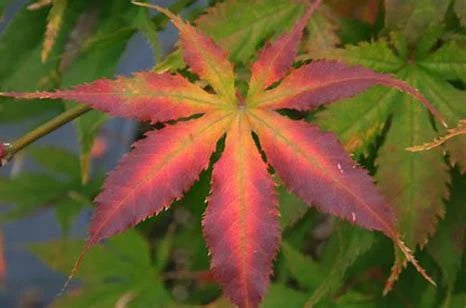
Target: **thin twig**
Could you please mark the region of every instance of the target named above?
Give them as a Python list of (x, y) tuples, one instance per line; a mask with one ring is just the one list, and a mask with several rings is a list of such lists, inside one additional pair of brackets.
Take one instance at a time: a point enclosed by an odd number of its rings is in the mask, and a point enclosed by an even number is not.
[(2, 148), (4, 152), (1, 158), (0, 165), (1, 166), (5, 164), (14, 157), (15, 154), (27, 146), (44, 136), (48, 134), (78, 117), (91, 110), (91, 108), (85, 105), (79, 105), (76, 107), (68, 110), (55, 117), (43, 124), (10, 143), (6, 143), (2, 144)]

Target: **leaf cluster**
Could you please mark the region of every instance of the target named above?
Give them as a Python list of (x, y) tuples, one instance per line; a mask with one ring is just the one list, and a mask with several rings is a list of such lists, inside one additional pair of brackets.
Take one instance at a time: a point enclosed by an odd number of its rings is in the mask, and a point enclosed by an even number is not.
[[(73, 107), (78, 102), (96, 109), (75, 120), (81, 151), (79, 158), (61, 149), (33, 148), (27, 153), (48, 171), (23, 173), (13, 178), (0, 178), (0, 201), (15, 204), (2, 214), (3, 220), (23, 217), (53, 205), (65, 235), (79, 211), (97, 195), (87, 243), (68, 239), (31, 246), (31, 250), (58, 272), (75, 274), (80, 281), (70, 293), (54, 302), (55, 307), (170, 306), (205, 304), (209, 307), (228, 307), (230, 301), (241, 307), (303, 307), (369, 307), (390, 306), (455, 307), (465, 304), (465, 200), (466, 143), (461, 120), (466, 118), (465, 91), (466, 76), (465, 5), (463, 0), (439, 1), (354, 1), (352, 7), (339, 0), (330, 0), (318, 6), (319, 1), (263, 0), (213, 1), (206, 10), (195, 9), (187, 15), (188, 22), (174, 14), (196, 1), (180, 0), (157, 15), (124, 1), (105, 2), (57, 0), (34, 4), (31, 11), (21, 10), (0, 37), (0, 89), (5, 98), (0, 101), (0, 120), (4, 123), (32, 118), (36, 121)], [(135, 119), (152, 127), (108, 176), (101, 192), (98, 172), (91, 173), (91, 149), (107, 114)], [(130, 38), (140, 30), (153, 50), (156, 64), (152, 70), (110, 80)], [(171, 20), (181, 35), (176, 49), (164, 58), (158, 36)], [(437, 289), (427, 285), (411, 267), (401, 273), (409, 262), (427, 279), (437, 281)], [(75, 265), (74, 261), (84, 244), (86, 256)], [(427, 272), (420, 266), (408, 247), (414, 250)], [(115, 235), (137, 224), (136, 230)], [(102, 245), (92, 247), (106, 237), (112, 237)], [(362, 164), (377, 181), (375, 185)], [(14, 57), (18, 67), (9, 65)], [(395, 265), (391, 265), (394, 245)], [(386, 298), (380, 295), (392, 289)], [(410, 301), (414, 293), (419, 301)], [(28, 102), (11, 98), (33, 99)]]

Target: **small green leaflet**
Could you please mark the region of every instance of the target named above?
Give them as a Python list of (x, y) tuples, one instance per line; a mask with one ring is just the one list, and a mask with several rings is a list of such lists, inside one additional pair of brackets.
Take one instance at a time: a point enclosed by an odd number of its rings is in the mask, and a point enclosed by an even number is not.
[[(126, 301), (132, 307), (147, 307), (156, 303), (162, 307), (180, 307), (171, 299), (160, 278), (160, 273), (163, 268), (156, 268), (152, 265), (149, 247), (148, 243), (134, 231), (128, 231), (111, 239), (105, 244), (90, 251), (77, 276), (82, 281), (83, 286), (78, 288), (77, 292), (73, 292), (54, 301), (52, 307), (58, 308), (99, 307), (113, 307)], [(68, 275), (76, 256), (80, 252), (83, 242), (78, 240), (69, 241), (55, 241), (42, 244), (36, 244), (29, 246), (30, 250), (53, 269)]]
[(323, 254), (321, 263), (314, 261), (309, 257), (305, 256), (287, 243), (282, 244), (283, 253), (287, 262), (286, 264), (294, 277), (302, 287), (310, 291), (306, 305), (311, 306), (315, 305), (333, 294), (343, 284), (345, 272), (357, 259), (361, 255), (368, 251), (372, 245), (374, 235), (371, 233), (353, 226), (348, 223), (340, 223), (328, 243)]
[(48, 173), (40, 172), (34, 172), (22, 173), (12, 178), (6, 178), (0, 177), (0, 201), (14, 204), (14, 207), (4, 212), (0, 216), (1, 221), (8, 221), (35, 214), (41, 209), (54, 206), (55, 214), (64, 234), (68, 232), (74, 219), (84, 206), (90, 206), (93, 197), (98, 191), (101, 184), (101, 179), (97, 179), (84, 186), (81, 184), (78, 158), (66, 150), (50, 147), (37, 147), (27, 150), (34, 160), (49, 171)]

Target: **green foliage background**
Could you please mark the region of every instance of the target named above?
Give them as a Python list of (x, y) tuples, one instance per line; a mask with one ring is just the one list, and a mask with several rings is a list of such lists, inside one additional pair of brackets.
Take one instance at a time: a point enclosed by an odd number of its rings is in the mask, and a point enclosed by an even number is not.
[[(403, 272), (393, 291), (384, 297), (381, 292), (394, 260), (400, 267), (403, 261), (386, 237), (319, 214), (280, 187), (281, 219), (284, 239), (269, 292), (262, 307), (464, 307), (466, 303), (466, 136), (460, 137), (433, 151), (414, 154), (406, 151), (406, 147), (431, 141), (445, 130), (436, 126), (419, 104), (391, 89), (376, 87), (356, 97), (311, 114), (294, 114), (336, 133), (354, 157), (373, 174), (380, 188), (399, 213), (399, 227), (409, 246), (418, 248), (416, 255), (438, 284), (438, 288), (428, 285), (410, 266)], [(342, 0), (328, 0), (319, 10), (309, 23), (300, 52), (301, 62), (316, 59), (334, 59), (365, 66), (377, 71), (392, 73), (416, 87), (442, 112), (451, 127), (466, 116), (466, 0), (419, 0), (354, 1), (351, 8)], [(77, 277), (81, 284), (53, 302), (53, 307), (112, 307), (117, 303), (126, 303), (128, 307), (230, 306), (208, 274), (209, 259), (202, 236), (200, 223), (209, 189), (210, 169), (186, 196), (168, 211), (139, 225), (136, 229), (116, 237), (90, 251)], [(0, 36), (0, 91), (17, 90), (45, 90), (64, 87), (114, 75), (116, 65), (132, 35), (140, 31), (153, 49), (155, 59), (160, 61), (153, 71), (175, 69), (189, 76), (179, 52), (175, 50), (164, 58), (158, 36), (167, 26), (166, 18), (135, 6), (126, 0), (104, 1), (81, 1), (69, 0), (55, 44), (47, 62), (41, 64), (40, 55), (50, 6), (32, 12), (22, 8)], [(75, 217), (84, 207), (92, 207), (92, 200), (99, 191), (103, 176), (97, 171), (90, 176), (93, 143), (107, 116), (93, 110), (76, 120), (75, 125), (81, 150), (79, 157), (62, 149), (32, 147), (25, 153), (44, 167), (45, 172), (24, 172), (13, 178), (0, 178), (0, 201), (15, 205), (0, 215), (2, 221), (22, 218), (53, 206), (63, 233), (62, 238), (52, 242), (31, 245), (30, 250), (54, 270), (68, 274), (82, 246), (82, 241), (69, 238), (68, 231)], [(178, 0), (170, 7), (175, 13), (180, 11), (227, 50), (240, 75), (248, 76), (245, 68), (265, 41), (288, 29), (304, 9), (302, 2), (293, 0), (242, 0), (208, 1), (208, 9), (201, 8), (196, 1)], [(72, 102), (23, 102), (1, 98), (0, 103), (0, 123), (17, 123), (26, 119), (39, 123), (72, 106)], [(0, 1), (0, 11), (5, 8), (8, 1)]]

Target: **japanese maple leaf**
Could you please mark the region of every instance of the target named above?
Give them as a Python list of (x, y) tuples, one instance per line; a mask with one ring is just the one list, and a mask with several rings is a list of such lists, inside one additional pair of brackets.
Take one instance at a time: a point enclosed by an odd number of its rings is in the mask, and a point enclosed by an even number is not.
[[(384, 140), (378, 151), (375, 163), (378, 167), (375, 177), (379, 188), (397, 213), (397, 227), (409, 247), (423, 249), (437, 229), (438, 223), (445, 215), (447, 209), (445, 201), (449, 199), (451, 175), (449, 171), (450, 167), (457, 166), (462, 173), (466, 173), (466, 135), (451, 139), (440, 147), (418, 153), (409, 153), (405, 148), (416, 146), (448, 134), (447, 130), (439, 125), (433, 125), (431, 118), (419, 104), (413, 104), (412, 98), (398, 93), (392, 89), (379, 87), (370, 90), (341, 104), (331, 105), (315, 117), (316, 122), (323, 127), (337, 134), (347, 150), (354, 152), (366, 152), (369, 145), (374, 142), (375, 137), (383, 133)], [(445, 117), (449, 126), (454, 128), (461, 119), (466, 118), (466, 92), (452, 85), (450, 81), (466, 82), (466, 50), (459, 40), (443, 38), (451, 34), (450, 30), (442, 26), (436, 26), (418, 34), (411, 26), (417, 24), (430, 23), (432, 18), (423, 14), (413, 14), (413, 20), (404, 28), (403, 33), (396, 31), (390, 33), (389, 37), (383, 37), (371, 42), (362, 42), (356, 45), (348, 45), (343, 49), (330, 50), (315, 56), (320, 59), (331, 60), (341, 60), (382, 72), (394, 74), (420, 89), (428, 99)], [(391, 278), (386, 289), (390, 289), (407, 263), (402, 253), (397, 251)], [(434, 1), (429, 5), (438, 9), (427, 10), (442, 20), (444, 13), (445, 2)], [(423, 11), (425, 2), (405, 1), (407, 6), (416, 11)], [(396, 5), (388, 5), (385, 10), (393, 9), (390, 14), (393, 18), (397, 15)], [(444, 160), (447, 153), (449, 160)], [(387, 34), (390, 28), (383, 31)], [(410, 34), (403, 34), (407, 30)]]
[[(266, 164), (271, 165), (286, 187), (306, 202), (322, 211), (348, 220), (361, 227), (382, 232), (393, 240), (422, 274), (431, 281), (402, 242), (394, 224), (394, 214), (365, 171), (354, 162), (333, 134), (321, 131), (318, 127), (303, 121), (293, 121), (275, 111), (281, 109), (311, 110), (321, 105), (352, 96), (375, 85), (394, 87), (407, 92), (430, 106), (426, 99), (407, 84), (387, 75), (333, 61), (316, 61), (294, 69), (292, 65), (303, 30), (318, 2), (314, 2), (292, 28), (262, 49), (252, 66), (248, 93), (243, 97), (235, 88), (234, 70), (226, 52), (208, 37), (192, 26), (163, 8), (155, 7), (168, 16), (179, 30), (184, 59), (194, 73), (210, 85), (213, 91), (207, 91), (177, 74), (146, 72), (137, 73), (130, 78), (120, 77), (115, 80), (101, 80), (54, 92), (20, 93), (3, 93), (2, 95), (20, 98), (59, 98), (78, 101), (115, 116), (124, 116), (142, 121), (161, 122), (183, 119), (160, 130), (148, 132), (145, 139), (136, 142), (131, 153), (124, 157), (115, 171), (110, 173), (96, 202), (98, 206), (92, 219), (86, 249), (104, 239), (121, 232), (169, 207), (173, 201), (181, 198), (209, 165), (209, 161), (218, 141), (226, 134), (225, 148), (220, 159), (213, 167), (211, 190), (203, 222), (203, 230), (211, 255), (211, 268), (214, 276), (230, 299), (240, 307), (257, 307), (266, 292), (280, 240), (279, 215), (275, 186)], [(252, 136), (253, 131), (257, 135), (268, 162), (264, 161)], [(203, 116), (188, 119), (195, 114)]]

